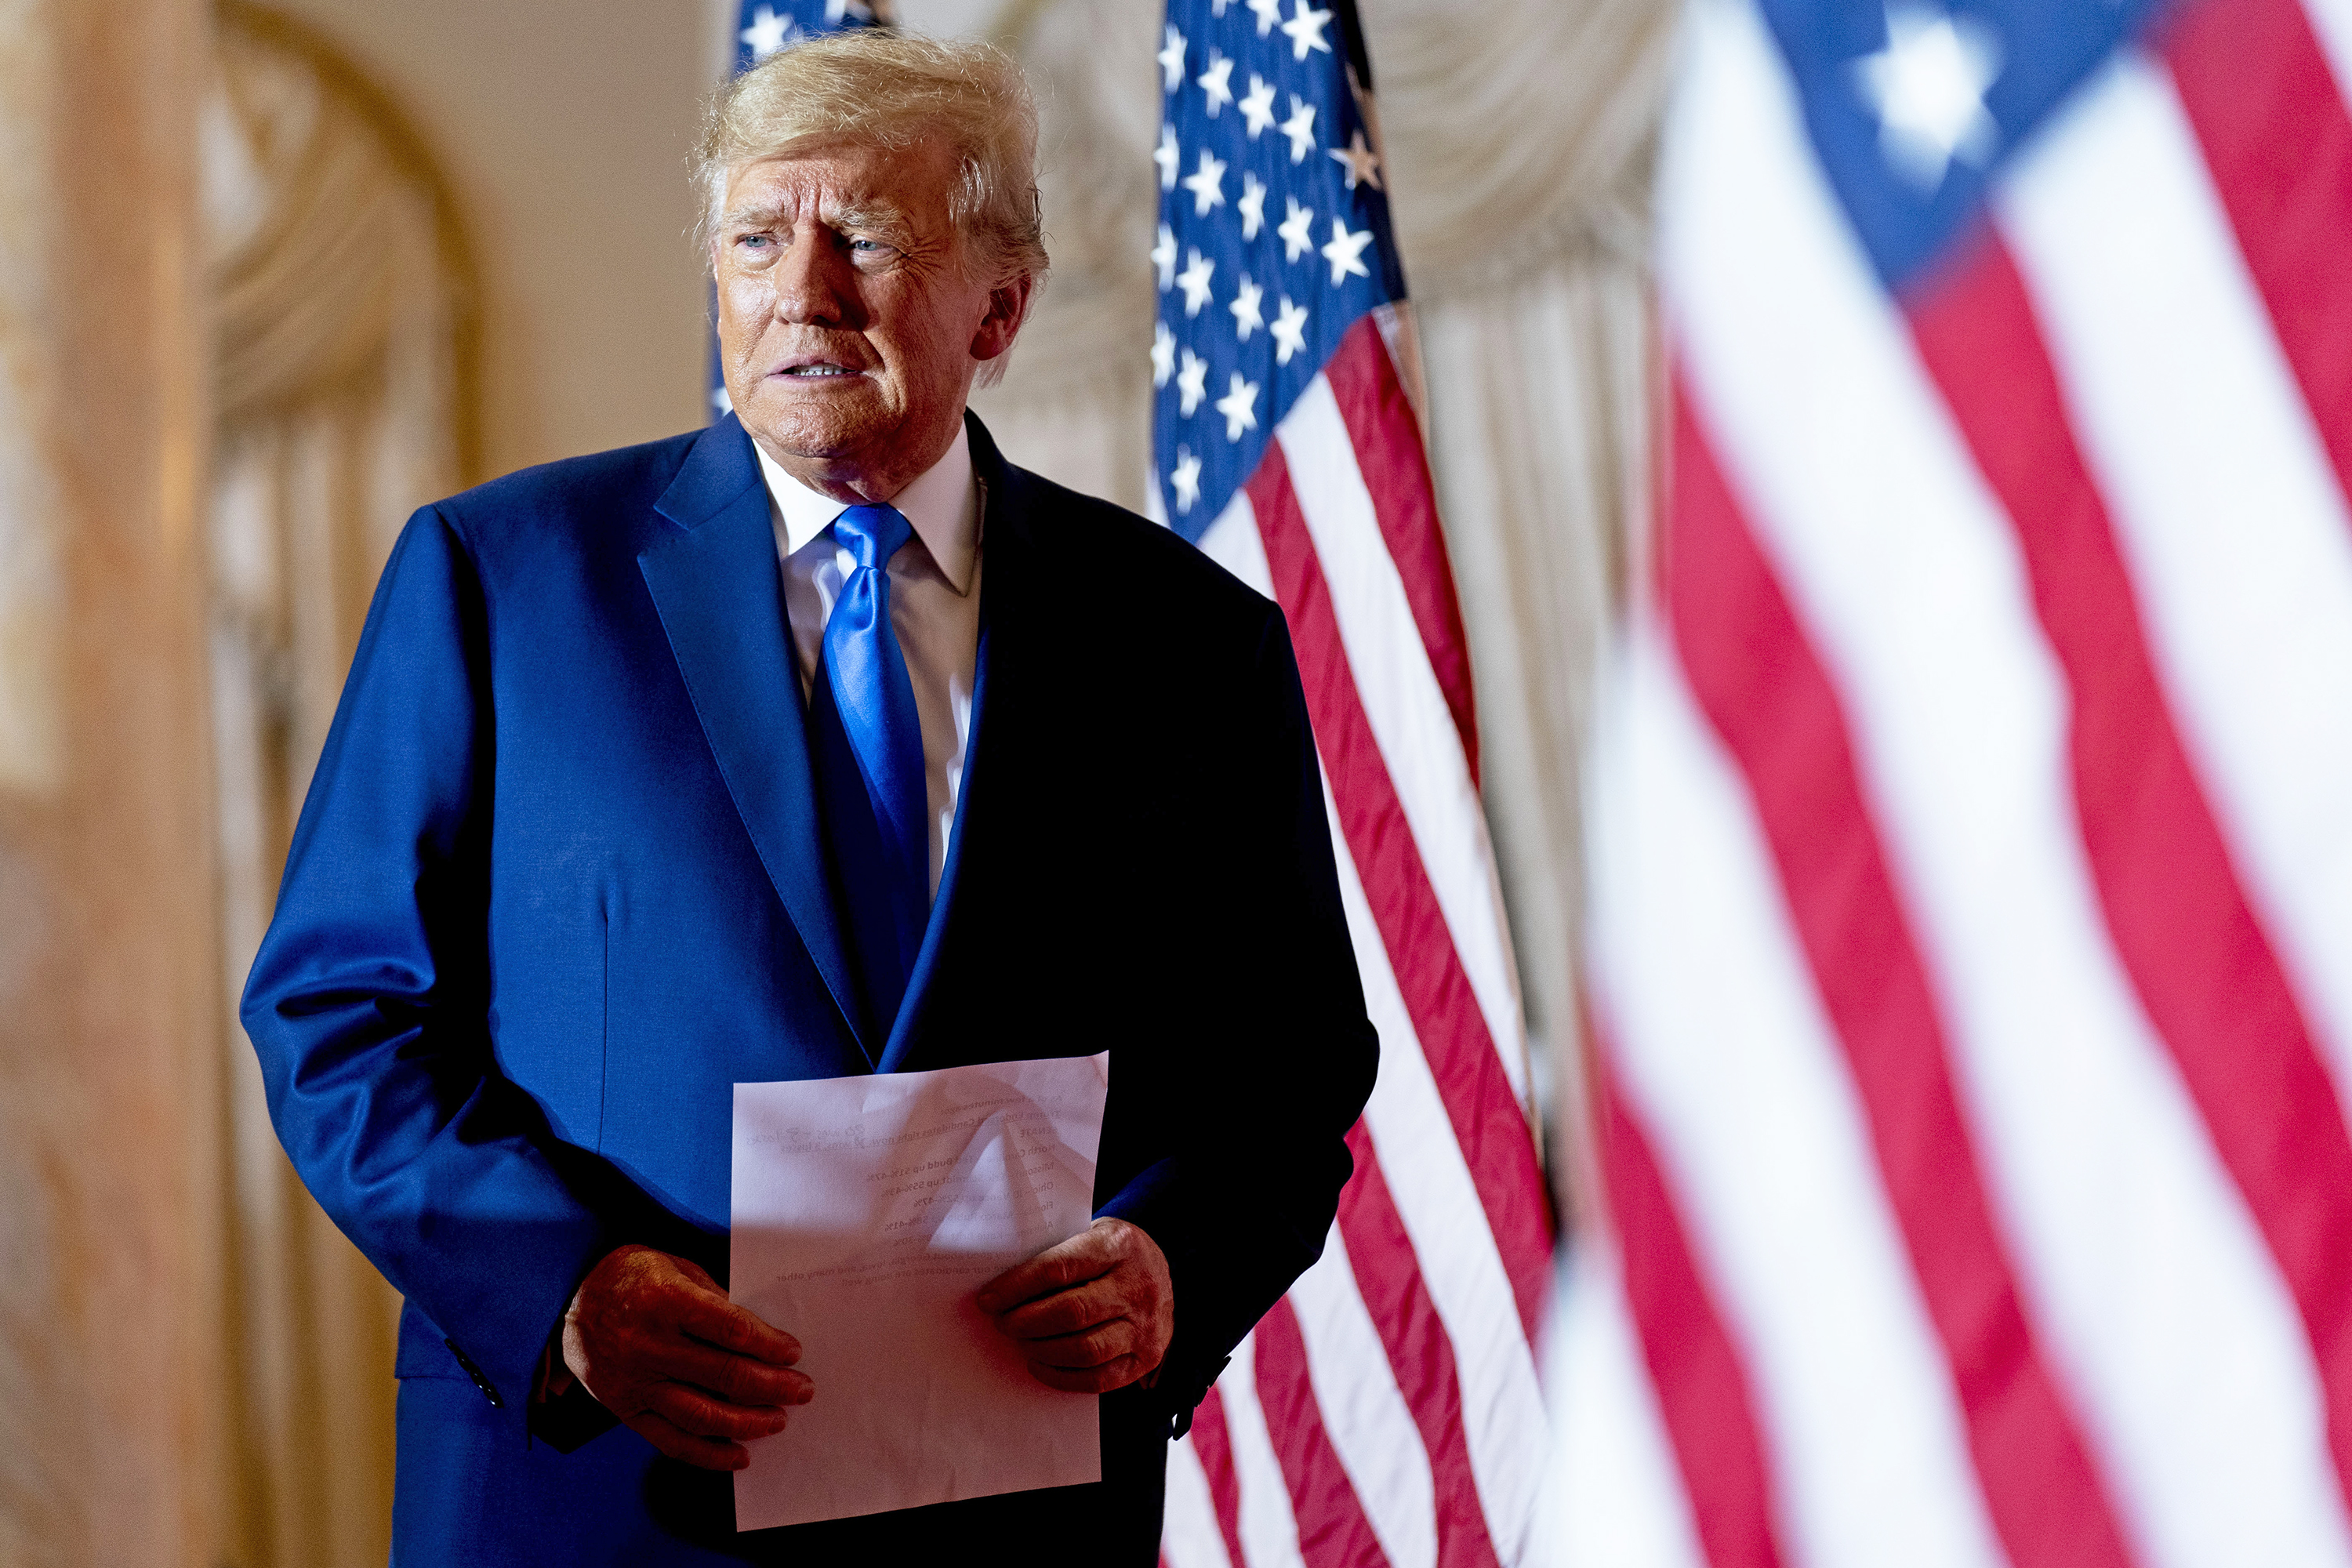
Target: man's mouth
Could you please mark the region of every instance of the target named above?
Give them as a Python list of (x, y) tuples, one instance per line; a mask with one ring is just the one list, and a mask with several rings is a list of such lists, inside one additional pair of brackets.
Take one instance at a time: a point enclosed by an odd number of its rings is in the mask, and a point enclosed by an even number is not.
[(828, 363), (813, 363), (785, 367), (780, 374), (789, 377), (803, 379), (852, 376), (860, 373), (847, 367)]

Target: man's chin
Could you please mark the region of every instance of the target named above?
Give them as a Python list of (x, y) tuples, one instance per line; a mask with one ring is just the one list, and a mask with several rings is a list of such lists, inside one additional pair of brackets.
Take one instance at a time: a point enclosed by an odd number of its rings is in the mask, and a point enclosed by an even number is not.
[(877, 422), (870, 417), (844, 417), (853, 411), (837, 408), (811, 409), (798, 398), (763, 395), (747, 408), (738, 406), (739, 418), (775, 458), (825, 462), (851, 458), (871, 443)]

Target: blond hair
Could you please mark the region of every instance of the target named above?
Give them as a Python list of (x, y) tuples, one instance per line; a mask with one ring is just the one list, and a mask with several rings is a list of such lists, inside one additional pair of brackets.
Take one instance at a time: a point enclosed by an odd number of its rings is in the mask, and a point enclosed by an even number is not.
[(697, 239), (707, 257), (732, 172), (745, 163), (821, 143), (844, 141), (898, 150), (930, 137), (944, 141), (957, 159), (960, 174), (950, 198), (950, 216), (963, 238), (974, 276), (995, 285), (1025, 274), (1041, 283), (1048, 268), (1034, 170), (1037, 117), (1034, 98), (1017, 64), (1005, 52), (986, 44), (950, 42), (886, 29), (856, 28), (814, 36), (778, 54), (719, 89), (709, 100), (693, 157), (693, 178), (702, 200)]

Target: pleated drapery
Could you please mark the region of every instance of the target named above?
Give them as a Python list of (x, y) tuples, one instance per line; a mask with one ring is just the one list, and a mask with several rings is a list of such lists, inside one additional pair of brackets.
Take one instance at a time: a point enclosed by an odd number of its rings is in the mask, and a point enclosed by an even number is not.
[(218, 73), (199, 113), (207, 276), (214, 313), (215, 438), (210, 498), (209, 645), (220, 866), (220, 1068), (225, 1112), (224, 1294), (228, 1534), (238, 1568), (356, 1568), (383, 1563), (388, 1547), (397, 1297), (303, 1190), (270, 1127), (257, 1065), (236, 1016), (236, 995), (270, 914), (295, 816), (331, 718), (374, 582), (400, 526), (414, 507), (458, 489), (465, 473), (469, 308), (465, 255), (437, 178), (397, 119), (353, 73), (313, 40), (267, 12), (235, 5), (218, 11)]

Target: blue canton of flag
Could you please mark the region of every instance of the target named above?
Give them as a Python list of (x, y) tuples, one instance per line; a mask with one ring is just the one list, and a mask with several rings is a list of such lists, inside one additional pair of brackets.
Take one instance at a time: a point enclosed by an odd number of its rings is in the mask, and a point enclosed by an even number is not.
[(1884, 8), (1817, 0), (1762, 0), (1761, 10), (1793, 73), (1813, 148), (1886, 288), (1902, 289), (1979, 216), (2000, 167), (2079, 83), (2135, 36), (2157, 8), (2154, 0), (1973, 0), (1951, 9), (1922, 0), (1895, 0)]
[(1151, 353), (1156, 399), (1155, 473), (1165, 514), (1179, 532), (1197, 542), (1256, 467), (1276, 425), (1362, 315), (1406, 294), (1391, 232), (1385, 174), (1361, 98), (1371, 87), (1351, 0), (1292, 0), (1286, 16), (1281, 0), (1171, 0), (1159, 56), (1164, 120), (1154, 156), (1161, 198), (1152, 258), (1160, 301)]
[[(739, 8), (733, 68), (737, 75), (814, 34), (847, 27), (890, 25), (888, 0), (747, 0)], [(711, 416), (714, 421), (724, 417), (731, 409), (713, 336), (709, 375)]]

